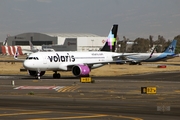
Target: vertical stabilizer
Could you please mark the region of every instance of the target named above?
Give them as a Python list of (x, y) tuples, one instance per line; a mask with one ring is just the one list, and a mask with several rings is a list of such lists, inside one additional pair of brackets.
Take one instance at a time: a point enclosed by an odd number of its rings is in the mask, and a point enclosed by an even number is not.
[(30, 50), (33, 51), (34, 49), (34, 47), (31, 40), (29, 40)]
[(173, 40), (166, 50), (165, 49), (164, 53), (175, 53), (175, 51), (177, 40)]
[(108, 40), (107, 38), (105, 45), (102, 47), (101, 51), (109, 51), (114, 52), (116, 47), (116, 40), (118, 28), (118, 25), (114, 24), (116, 25), (113, 25), (112, 30), (111, 28), (110, 32), (108, 36)]

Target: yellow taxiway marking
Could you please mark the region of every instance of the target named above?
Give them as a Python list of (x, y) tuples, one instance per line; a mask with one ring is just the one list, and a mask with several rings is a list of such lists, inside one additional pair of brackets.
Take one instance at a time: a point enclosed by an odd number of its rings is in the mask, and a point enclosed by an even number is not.
[(39, 80), (31, 80), (34, 82), (39, 82)]
[(69, 86), (65, 87), (61, 89), (60, 89), (56, 92), (72, 92), (78, 89), (79, 88), (81, 87), (79, 86)]
[(108, 116), (110, 115), (93, 115), (91, 116), (79, 116), (65, 117), (51, 118), (41, 118), (29, 119), (26, 120), (58, 120), (71, 119), (77, 119), (90, 118), (103, 117)]
[(166, 98), (162, 97), (157, 97), (159, 101), (160, 100), (164, 100)]
[(42, 114), (53, 113), (50, 111), (28, 111), (26, 112), (11, 113), (5, 114), (0, 114), (0, 116), (13, 116), (22, 115), (35, 114)]
[[(89, 116), (91, 115), (85, 116), (79, 116), (65, 117), (51, 118), (41, 118), (27, 119), (25, 120), (57, 120), (72, 119), (79, 119), (92, 118), (105, 117), (110, 116), (112, 115), (99, 114), (95, 114), (97, 115), (93, 115)], [(120, 115), (118, 116), (114, 116), (114, 115), (111, 117), (117, 117), (115, 118), (119, 117), (117, 118), (123, 118), (133, 120), (143, 120), (143, 119), (135, 117), (125, 116)]]
[[(60, 119), (58, 120), (65, 119), (77, 119), (92, 118), (105, 117), (109, 116), (114, 117), (124, 118), (132, 120), (143, 120), (143, 119), (135, 117), (127, 116), (119, 115), (119, 116), (104, 114), (91, 114), (93, 115), (82, 116), (78, 116), (66, 117), (50, 118), (37, 118), (25, 119), (28, 120), (56, 120)], [(8, 116), (16, 116), (23, 115), (38, 114), (48, 114), (54, 112), (52, 111), (44, 111), (30, 110), (14, 109), (13, 108), (11, 109), (1, 108), (1, 110), (9, 110), (24, 111), (22, 112), (14, 113), (0, 114), (0, 117), (5, 116), (3, 117)], [(72, 112), (56, 112), (59, 113), (64, 113), (69, 114)], [(78, 113), (76, 114), (80, 114), (82, 113)], [(92, 113), (88, 113), (86, 114), (90, 114)]]
[(113, 117), (126, 118), (132, 120), (144, 120), (142, 118), (132, 117), (128, 116), (124, 116), (120, 115), (121, 116), (113, 116)]
[(175, 92), (180, 93), (180, 90), (175, 90)]

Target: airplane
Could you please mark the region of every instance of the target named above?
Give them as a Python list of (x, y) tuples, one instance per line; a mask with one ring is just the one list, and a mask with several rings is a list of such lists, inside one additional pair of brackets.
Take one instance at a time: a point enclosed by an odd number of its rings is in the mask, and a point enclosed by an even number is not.
[[(117, 59), (122, 55), (118, 53), (113, 52), (115, 51), (116, 40), (118, 28), (118, 24), (115, 24), (110, 31), (108, 37), (105, 44), (100, 51), (76, 52), (78, 51), (61, 51), (41, 52), (36, 52), (29, 55), (23, 63), (24, 68), (27, 69), (30, 75), (35, 77), (38, 79), (45, 74), (46, 71), (54, 71), (53, 78), (61, 78), (60, 72), (59, 74), (58, 71), (72, 71), (72, 74), (77, 77), (88, 76), (90, 75), (91, 70), (97, 68), (101, 67), (106, 64), (114, 62), (115, 63)], [(17, 59), (17, 54), (15, 54), (14, 58)]]
[(175, 53), (175, 51), (177, 40), (173, 40), (171, 43), (163, 53), (154, 53), (154, 52), (156, 48), (156, 46), (151, 53), (152, 54), (146, 53), (134, 53), (134, 55), (131, 53), (124, 53), (124, 57), (122, 56), (121, 55), (122, 59), (120, 60), (126, 60), (127, 63), (128, 61), (130, 65), (138, 64), (141, 65), (141, 62), (152, 62), (163, 61), (169, 59), (171, 59), (177, 56)]
[(29, 40), (30, 50), (32, 52), (37, 52), (41, 50), (35, 47), (34, 46), (31, 41), (32, 40)]
[(30, 50), (28, 49), (22, 49), (27, 52), (25, 53), (28, 55), (30, 55), (32, 53), (42, 51), (54, 51), (54, 49), (45, 48), (43, 49), (39, 49), (36, 47), (34, 47), (34, 46), (31, 41), (32, 40), (29, 40)]
[(54, 49), (47, 48), (41, 49), (39, 49), (35, 47), (34, 46), (30, 40), (29, 39), (29, 43), (31, 52), (46, 51), (54, 51)]
[(36, 52), (41, 51), (41, 50), (35, 47), (34, 46), (30, 40), (29, 41), (30, 49), (24, 48), (22, 48), (23, 53), (27, 55), (31, 55), (29, 54)]

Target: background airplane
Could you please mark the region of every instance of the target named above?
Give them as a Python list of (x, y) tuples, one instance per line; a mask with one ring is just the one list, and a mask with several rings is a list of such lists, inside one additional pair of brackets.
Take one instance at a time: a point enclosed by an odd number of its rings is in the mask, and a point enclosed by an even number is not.
[(31, 40), (29, 40), (30, 49), (24, 49), (22, 50), (27, 52), (24, 52), (28, 55), (30, 55), (32, 53), (42, 51), (54, 51), (54, 49), (44, 48), (45, 49), (40, 49), (36, 47), (32, 44)]
[(37, 52), (41, 50), (35, 47), (34, 46), (31, 41), (32, 40), (29, 40), (30, 50), (32, 52)]
[[(69, 51), (57, 52), (56, 51), (50, 52), (36, 52), (29, 55), (26, 60), (24, 60), (23, 64), (24, 68), (26, 68), (31, 76), (34, 76), (38, 78), (38, 79), (45, 74), (45, 71), (54, 71), (53, 78), (59, 78), (62, 76), (56, 72), (61, 71), (72, 71), (73, 75), (78, 77), (85, 76), (89, 76), (89, 74), (91, 70), (102, 66), (108, 63), (115, 62), (122, 54), (117, 53), (113, 52), (115, 51), (116, 40), (118, 28), (118, 25), (113, 25), (112, 29), (111, 29), (105, 44), (102, 48), (101, 51), (78, 52), (74, 51), (74, 52)], [(17, 59), (17, 56), (14, 57)]]
[(56, 51), (53, 49), (47, 48), (39, 49), (35, 47), (34, 46), (30, 40), (29, 39), (29, 43), (31, 52), (46, 51)]
[(173, 40), (171, 43), (163, 53), (154, 53), (154, 52), (156, 48), (155, 47), (151, 53), (126, 53), (122, 54), (125, 55), (121, 57), (122, 59), (120, 60), (126, 60), (124, 61), (129, 62), (129, 64), (137, 64), (141, 65), (141, 62), (152, 62), (163, 61), (168, 59), (172, 59), (172, 58), (176, 57), (175, 51), (177, 40)]

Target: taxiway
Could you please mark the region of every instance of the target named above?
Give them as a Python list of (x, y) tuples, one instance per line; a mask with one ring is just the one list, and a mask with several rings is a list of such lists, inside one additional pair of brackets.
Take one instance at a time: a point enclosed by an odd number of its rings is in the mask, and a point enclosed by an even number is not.
[[(90, 120), (132, 120), (161, 120), (159, 119), (167, 120), (171, 119), (175, 120), (179, 120), (180, 116), (180, 83), (179, 79), (180, 75), (179, 72), (172, 72), (170, 73), (159, 73), (153, 74), (133, 75), (110, 77), (93, 77), (96, 83), (80, 83), (80, 80), (72, 77), (60, 79), (52, 79), (51, 76), (46, 76), (39, 80), (34, 79), (28, 76), (0, 76), (0, 119), (9, 119), (42, 120), (54, 119), (83, 120), (85, 119)], [(157, 88), (157, 94), (141, 94), (141, 87), (147, 87), (152, 86)], [(12, 85), (12, 81), (14, 82)]]

